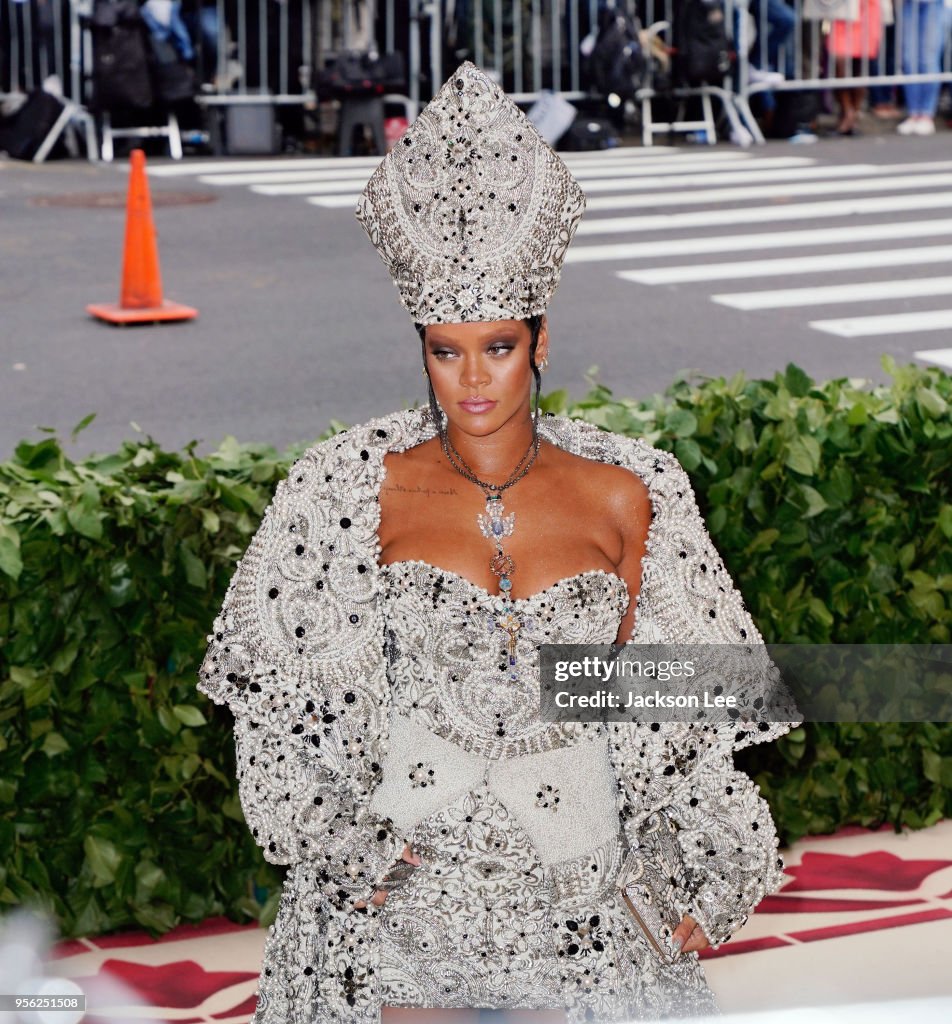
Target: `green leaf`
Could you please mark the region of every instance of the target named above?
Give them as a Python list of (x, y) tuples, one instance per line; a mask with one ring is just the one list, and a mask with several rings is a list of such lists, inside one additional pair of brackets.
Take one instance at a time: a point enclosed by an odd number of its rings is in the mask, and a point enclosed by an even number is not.
[(940, 529), (946, 538), (952, 539), (952, 504), (945, 504), (940, 507), (937, 518), (937, 522)]
[(745, 419), (736, 425), (734, 430), (733, 441), (735, 448), (744, 454), (754, 448), (756, 442), (753, 425), (749, 419)]
[(804, 475), (813, 476), (820, 464), (820, 447), (816, 439), (808, 435), (798, 435), (788, 444), (784, 462), (790, 468)]
[(23, 561), (20, 553), (19, 544), (8, 536), (0, 536), (0, 571), (15, 580), (19, 579), (23, 569)]
[(570, 399), (568, 391), (564, 389), (559, 389), (540, 396), (539, 405), (541, 412), (546, 413), (550, 412), (561, 415), (568, 406)]
[(161, 705), (157, 710), (156, 715), (160, 724), (167, 732), (175, 734), (180, 732), (182, 725), (179, 719), (170, 708)]
[(948, 403), (933, 389), (926, 387), (920, 387), (916, 389), (916, 399), (922, 409), (929, 415), (933, 417), (938, 418), (946, 415), (949, 408)]
[(811, 518), (826, 510), (829, 506), (823, 497), (817, 490), (810, 486), (805, 484), (801, 484), (799, 489), (808, 504), (804, 514), (806, 518)]
[(861, 426), (867, 423), (869, 418), (869, 414), (865, 402), (859, 401), (852, 406), (847, 414), (846, 421), (847, 425), (852, 426)]
[(185, 725), (191, 727), (198, 727), (206, 724), (206, 720), (203, 714), (197, 707), (190, 705), (174, 705), (172, 708), (173, 713), (177, 719)]
[(220, 517), (213, 509), (203, 508), (200, 510), (202, 518), (203, 526), (206, 531), (211, 534), (216, 534), (220, 531), (221, 525)]
[(759, 532), (747, 547), (745, 553), (749, 555), (759, 551), (771, 548), (780, 536), (780, 531), (772, 527)]
[(812, 379), (801, 369), (792, 363), (788, 363), (785, 372), (784, 378), (786, 386), (790, 393), (796, 397), (802, 397), (807, 395), (813, 383)]
[(49, 757), (53, 757), (70, 749), (68, 742), (59, 732), (47, 732), (42, 748), (43, 752)]
[(99, 514), (80, 505), (66, 509), (67, 522), (81, 535), (93, 540), (101, 540), (103, 536), (103, 525)]
[(675, 407), (669, 412), (664, 421), (664, 430), (680, 438), (688, 438), (696, 433), (698, 424), (696, 416), (689, 410)]
[(71, 441), (75, 443), (80, 432), (86, 428), (96, 417), (97, 413), (90, 413), (84, 417), (81, 421), (74, 426), (70, 434)]
[(941, 778), (942, 766), (943, 758), (934, 750), (926, 749), (922, 751), (922, 768), (925, 778), (932, 782), (939, 783)]
[(811, 596), (808, 601), (808, 606), (810, 614), (815, 620), (825, 627), (829, 627), (833, 625), (834, 619), (826, 605), (817, 597)]
[(203, 562), (199, 559), (189, 547), (183, 544), (179, 549), (181, 559), (186, 575), (186, 579), (191, 586), (204, 590), (207, 586), (207, 572)]
[(89, 868), (93, 876), (95, 886), (102, 887), (114, 881), (121, 859), (121, 855), (116, 847), (110, 840), (87, 833), (84, 839), (83, 846), (86, 856), (86, 864)]
[(689, 472), (694, 469), (700, 464), (702, 456), (700, 447), (697, 442), (691, 439), (679, 439), (675, 444), (675, 454), (684, 469)]

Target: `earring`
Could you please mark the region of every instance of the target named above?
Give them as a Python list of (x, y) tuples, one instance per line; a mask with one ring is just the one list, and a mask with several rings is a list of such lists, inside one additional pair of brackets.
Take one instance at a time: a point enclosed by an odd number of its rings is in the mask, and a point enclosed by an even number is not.
[(547, 355), (542, 361), (540, 365), (540, 372), (544, 372), (547, 369), (548, 359)]
[(427, 371), (425, 367), (421, 369), (421, 375), (424, 377), (428, 376)]

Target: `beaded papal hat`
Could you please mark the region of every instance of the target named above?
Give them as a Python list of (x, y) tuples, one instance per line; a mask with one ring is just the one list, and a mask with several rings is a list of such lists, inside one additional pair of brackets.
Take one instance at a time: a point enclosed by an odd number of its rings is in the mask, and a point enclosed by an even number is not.
[(526, 318), (544, 312), (557, 286), (564, 257), (585, 206), (585, 194), (565, 164), (501, 87), (471, 62), (464, 62), (442, 87), (376, 169), (359, 198), (355, 214), (389, 270), (403, 305), (419, 325)]

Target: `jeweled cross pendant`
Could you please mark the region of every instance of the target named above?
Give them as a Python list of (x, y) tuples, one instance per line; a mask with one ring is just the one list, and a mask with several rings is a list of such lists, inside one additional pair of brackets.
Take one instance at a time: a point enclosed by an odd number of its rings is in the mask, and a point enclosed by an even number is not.
[(508, 611), (496, 619), (495, 626), (507, 634), (509, 645), (509, 665), (515, 664), (515, 659), (517, 640), (519, 630), (523, 624), (513, 612)]
[(483, 535), (489, 539), (497, 541), (512, 534), (515, 523), (515, 512), (504, 515), (504, 506), (500, 495), (493, 495), (487, 498), (486, 507), (486, 512), (477, 515), (478, 524)]

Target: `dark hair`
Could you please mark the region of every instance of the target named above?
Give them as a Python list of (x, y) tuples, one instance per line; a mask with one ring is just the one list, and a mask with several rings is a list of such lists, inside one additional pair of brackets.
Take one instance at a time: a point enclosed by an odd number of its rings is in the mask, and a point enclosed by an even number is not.
[[(535, 392), (533, 422), (533, 437), (537, 428), (539, 413), (539, 394), (541, 386), (541, 372), (536, 364), (535, 357), (539, 335), (543, 319), (541, 315), (534, 315), (522, 320), (530, 328), (531, 338), (529, 349), (529, 362), (532, 369), (535, 381)], [(427, 374), (427, 381), (430, 415), (441, 437), (443, 433), (442, 418), (429, 375)], [(418, 323), (414, 324), (421, 341), (424, 367), (426, 368), (425, 325)]]

